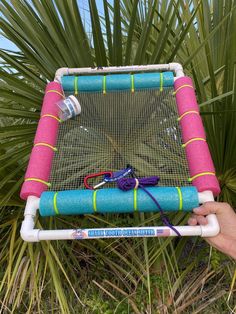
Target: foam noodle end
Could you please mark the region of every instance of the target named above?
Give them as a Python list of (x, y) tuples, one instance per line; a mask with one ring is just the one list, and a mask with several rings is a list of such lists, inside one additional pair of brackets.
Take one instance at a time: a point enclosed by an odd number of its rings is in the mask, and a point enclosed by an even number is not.
[(199, 108), (197, 102), (195, 94), (194, 86), (191, 78), (186, 76), (182, 77), (175, 80), (174, 85), (176, 100), (179, 116), (183, 115), (186, 112), (191, 110), (198, 111), (199, 113)]
[(192, 181), (192, 184), (197, 188), (198, 192), (208, 191), (212, 191), (215, 197), (219, 195), (221, 191), (217, 177), (212, 175), (205, 175), (201, 177), (199, 177), (197, 178)]
[(58, 107), (56, 104), (57, 102), (61, 100), (64, 96), (61, 84), (57, 82), (51, 82), (47, 84), (44, 97), (43, 104), (41, 112), (41, 116), (45, 115), (46, 114), (50, 114), (58, 117), (59, 108)]
[(45, 191), (46, 191), (48, 187), (44, 184), (39, 182), (33, 181), (27, 181), (23, 183), (22, 188), (20, 194), (21, 199), (26, 200), (30, 196), (35, 196), (39, 198), (40, 198), (41, 194)]

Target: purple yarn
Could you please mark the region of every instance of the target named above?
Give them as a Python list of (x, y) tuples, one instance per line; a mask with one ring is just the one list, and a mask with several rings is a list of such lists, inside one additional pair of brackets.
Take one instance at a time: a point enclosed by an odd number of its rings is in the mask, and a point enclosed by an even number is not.
[[(136, 184), (136, 179), (134, 178), (122, 178), (117, 181), (118, 188), (124, 191), (127, 191), (135, 188)], [(151, 176), (153, 177), (142, 178), (138, 179), (139, 184), (140, 188), (142, 186), (153, 186), (157, 185), (160, 178), (156, 176)]]
[(174, 227), (170, 222), (168, 218), (165, 216), (163, 211), (160, 205), (153, 195), (144, 187), (149, 186), (153, 186), (157, 185), (160, 178), (156, 176), (151, 176), (153, 177), (142, 178), (138, 179), (139, 178), (123, 178), (118, 180), (117, 183), (118, 188), (124, 191), (127, 191), (135, 188), (137, 184), (137, 180), (138, 180), (138, 187), (142, 189), (153, 201), (156, 205), (160, 212), (162, 221), (165, 225), (172, 229), (178, 236), (182, 236), (181, 235)]

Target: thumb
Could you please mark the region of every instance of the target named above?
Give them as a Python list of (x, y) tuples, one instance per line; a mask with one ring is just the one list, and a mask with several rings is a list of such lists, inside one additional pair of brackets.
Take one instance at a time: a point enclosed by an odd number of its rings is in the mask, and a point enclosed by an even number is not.
[(229, 204), (225, 203), (215, 202), (206, 202), (201, 206), (197, 208), (193, 209), (193, 212), (198, 215), (202, 215), (215, 214), (219, 215), (224, 214), (234, 213), (233, 209), (231, 208)]

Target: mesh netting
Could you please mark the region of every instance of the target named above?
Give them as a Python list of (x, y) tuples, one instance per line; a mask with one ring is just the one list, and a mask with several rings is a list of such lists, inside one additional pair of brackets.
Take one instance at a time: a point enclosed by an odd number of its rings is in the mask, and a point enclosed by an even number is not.
[[(52, 190), (63, 190), (83, 188), (83, 180), (86, 175), (108, 170), (116, 171), (125, 168), (128, 164), (135, 168), (138, 177), (158, 175), (160, 179), (160, 186), (187, 186), (189, 174), (185, 153), (181, 145), (181, 137), (177, 117), (176, 103), (172, 88), (167, 88), (162, 91), (156, 90), (143, 90), (132, 93), (128, 91), (109, 92), (105, 95), (101, 93), (79, 93), (78, 97), (82, 110), (80, 116), (73, 120), (68, 120), (60, 124), (57, 146), (58, 150), (54, 157), (50, 180)], [(92, 185), (99, 181), (90, 181)], [(105, 187), (111, 187), (110, 183)], [(101, 176), (98, 180), (102, 180)]]

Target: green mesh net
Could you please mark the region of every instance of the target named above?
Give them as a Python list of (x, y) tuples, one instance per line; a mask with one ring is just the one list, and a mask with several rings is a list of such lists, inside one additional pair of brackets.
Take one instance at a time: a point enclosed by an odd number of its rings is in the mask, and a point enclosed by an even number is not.
[[(84, 189), (83, 182), (85, 175), (109, 170), (116, 171), (124, 168), (129, 164), (134, 168), (137, 176), (142, 177), (156, 175), (160, 177), (160, 186), (188, 186), (189, 173), (185, 153), (181, 145), (181, 136), (179, 126), (175, 99), (172, 88), (167, 88), (162, 91), (156, 90), (143, 90), (134, 92), (126, 91), (110, 92), (106, 94), (98, 93), (81, 93), (77, 96), (81, 106), (81, 114), (75, 119), (70, 119), (60, 124), (57, 145), (58, 150), (55, 154), (53, 162), (50, 180), (52, 190)], [(99, 178), (90, 184), (98, 183)], [(105, 187), (111, 187), (110, 183)]]

